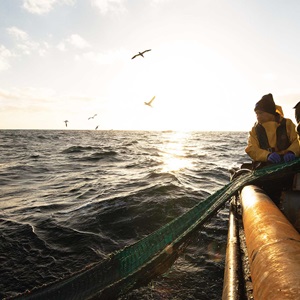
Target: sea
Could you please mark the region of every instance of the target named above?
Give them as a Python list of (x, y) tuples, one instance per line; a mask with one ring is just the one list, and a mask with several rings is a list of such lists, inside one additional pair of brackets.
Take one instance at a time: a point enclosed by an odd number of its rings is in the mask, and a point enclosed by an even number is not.
[[(182, 214), (221, 188), (230, 181), (230, 169), (250, 161), (245, 152), (248, 132), (181, 132), (177, 131), (59, 130), (0, 130), (0, 299), (15, 297), (19, 293), (56, 281), (106, 258), (110, 254), (136, 242)], [(228, 203), (200, 228), (188, 246), (166, 273), (160, 275), (147, 284), (122, 295), (117, 299), (221, 299), (223, 283), (228, 221)]]

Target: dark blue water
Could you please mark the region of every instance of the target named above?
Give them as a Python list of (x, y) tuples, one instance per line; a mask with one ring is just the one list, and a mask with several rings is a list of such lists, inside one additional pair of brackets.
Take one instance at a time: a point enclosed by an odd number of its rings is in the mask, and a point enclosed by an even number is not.
[[(230, 181), (228, 169), (249, 160), (244, 151), (247, 139), (247, 132), (145, 132), (123, 131), (65, 131), (1, 130), (0, 138), (0, 298), (11, 297), (19, 293), (64, 277), (106, 257), (111, 253), (137, 241), (183, 213)], [(119, 299), (221, 299), (227, 233), (228, 209), (224, 206), (196, 235), (193, 241), (168, 272), (155, 279), (150, 283), (131, 292)]]

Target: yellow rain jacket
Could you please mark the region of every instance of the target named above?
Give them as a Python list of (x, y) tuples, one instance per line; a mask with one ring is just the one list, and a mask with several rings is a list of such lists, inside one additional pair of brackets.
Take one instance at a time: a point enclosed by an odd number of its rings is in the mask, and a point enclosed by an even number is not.
[[(295, 125), (290, 119), (286, 119), (286, 127), (287, 135), (291, 144), (287, 149), (278, 152), (277, 143), (277, 137), (276, 135), (277, 129), (280, 125), (280, 123), (273, 121), (269, 121), (262, 124), (265, 129), (270, 147), (275, 149), (275, 150), (280, 156), (290, 151), (294, 153), (298, 158), (300, 155), (300, 148), (296, 130)], [(253, 159), (251, 160), (257, 161), (266, 162), (267, 158), (270, 153), (269, 151), (261, 148), (259, 142), (256, 132), (255, 125), (254, 125), (249, 133), (248, 144), (245, 150), (248, 155)], [(280, 120), (282, 120), (282, 116)]]

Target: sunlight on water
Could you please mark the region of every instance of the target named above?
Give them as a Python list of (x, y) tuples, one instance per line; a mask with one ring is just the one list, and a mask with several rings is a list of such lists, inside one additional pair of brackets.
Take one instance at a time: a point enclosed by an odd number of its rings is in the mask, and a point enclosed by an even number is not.
[[(178, 132), (172, 131), (154, 132), (50, 130), (46, 131), (24, 130), (2, 130), (0, 140), (0, 216), (1, 238), (0, 246), (1, 260), (0, 285), (0, 299), (7, 298), (61, 279), (75, 272), (86, 269), (91, 265), (160, 228), (175, 216), (179, 215), (228, 182), (228, 169), (233, 163), (245, 161), (245, 147), (248, 133), (208, 132)], [(227, 206), (208, 225), (200, 229), (184, 252), (165, 275), (152, 279), (154, 289), (147, 285), (139, 286), (122, 299), (221, 299), (227, 227)], [(165, 254), (173, 255), (176, 250), (171, 243), (165, 247)], [(80, 286), (72, 292), (85, 293), (85, 288)]]
[(165, 172), (178, 171), (181, 169), (187, 168), (192, 165), (188, 159), (187, 160), (186, 154), (183, 148), (184, 145), (187, 141), (190, 136), (191, 132), (185, 132), (177, 131), (172, 133), (169, 137), (168, 141), (163, 144), (161, 149), (163, 158), (163, 163), (164, 163), (162, 171)]

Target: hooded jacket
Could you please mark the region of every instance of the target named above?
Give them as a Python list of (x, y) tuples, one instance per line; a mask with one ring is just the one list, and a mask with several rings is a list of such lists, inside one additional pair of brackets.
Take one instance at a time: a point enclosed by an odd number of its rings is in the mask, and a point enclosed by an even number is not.
[[(294, 153), (296, 157), (300, 157), (300, 148), (294, 123), (290, 119), (286, 119), (286, 134), (289, 140), (290, 144), (286, 149), (280, 150), (278, 149), (277, 136), (277, 129), (280, 125), (283, 118), (281, 115), (280, 122), (272, 121), (265, 122), (261, 124), (265, 130), (270, 148), (271, 148), (280, 155), (284, 155), (286, 153), (290, 151)], [(249, 134), (248, 140), (248, 144), (245, 150), (248, 155), (255, 161), (259, 161), (266, 162), (267, 158), (270, 153), (270, 150), (261, 148), (257, 134), (256, 125), (254, 125), (251, 130)]]

